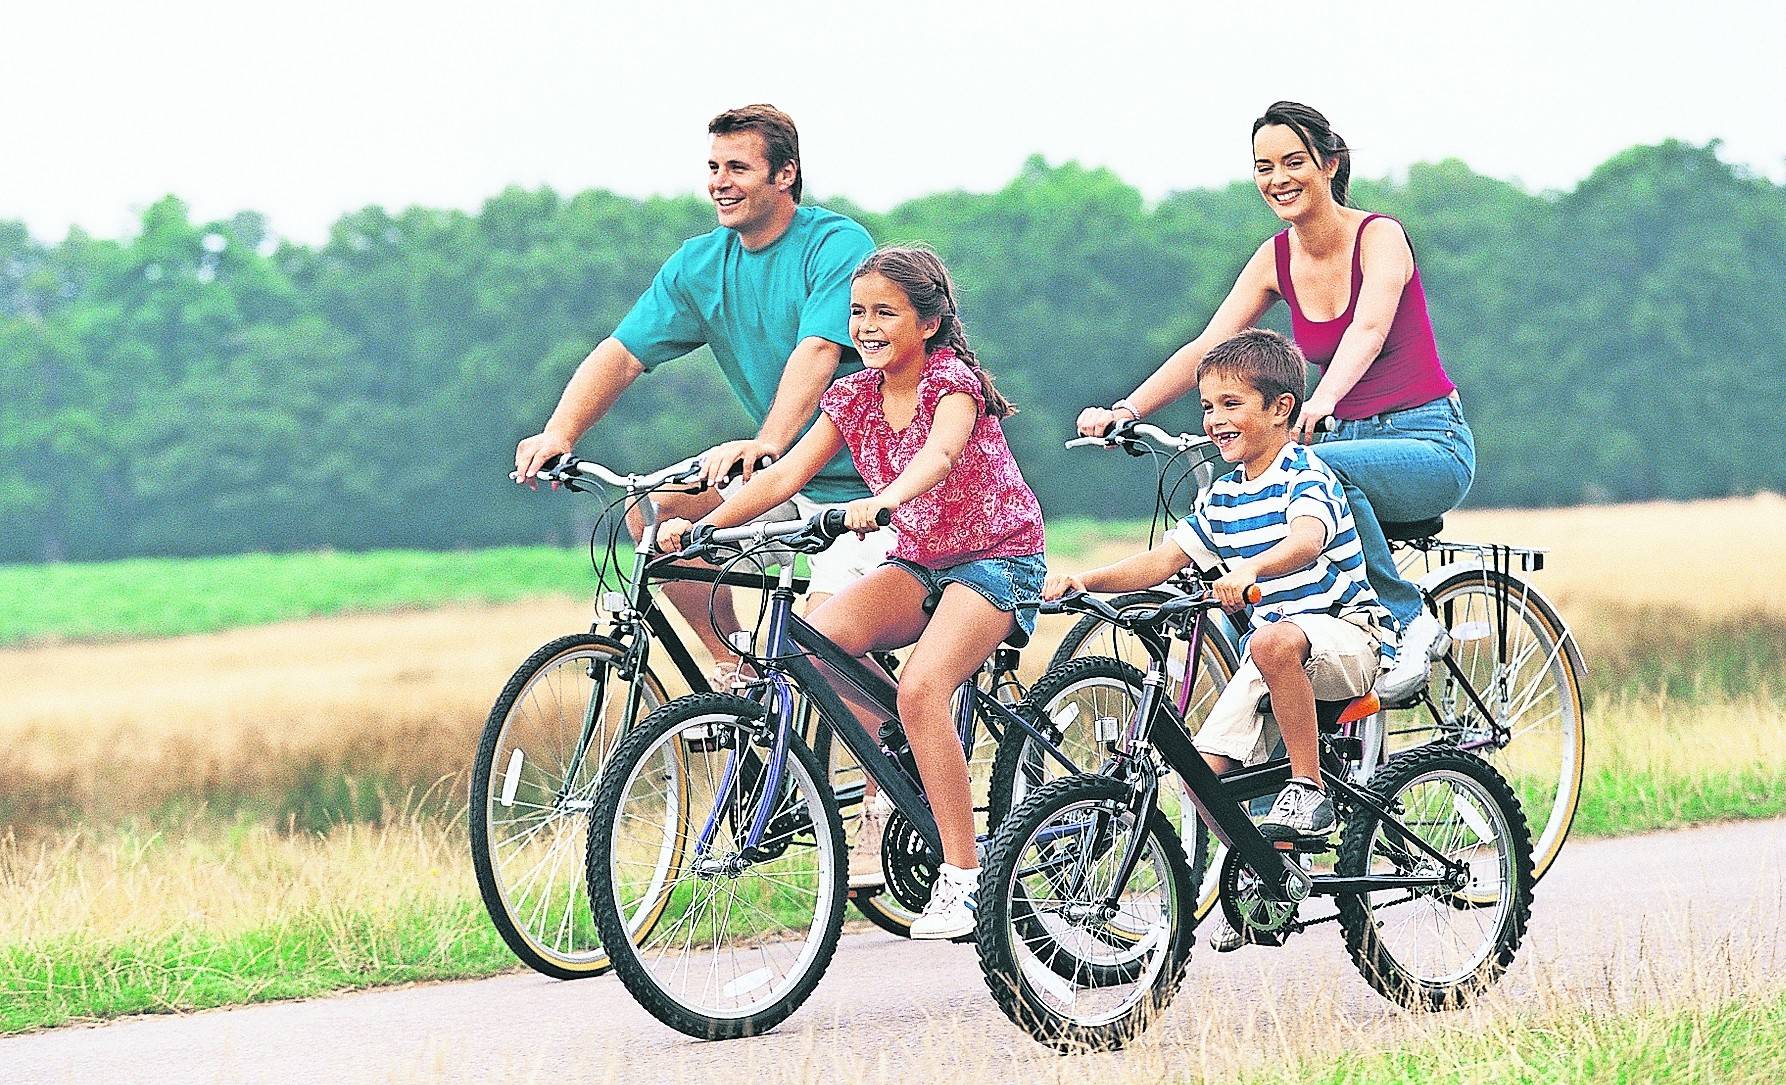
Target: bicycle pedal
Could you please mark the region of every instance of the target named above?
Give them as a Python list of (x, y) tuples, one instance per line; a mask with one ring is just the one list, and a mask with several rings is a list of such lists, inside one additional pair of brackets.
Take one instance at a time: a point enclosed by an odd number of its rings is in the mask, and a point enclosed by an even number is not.
[(1319, 854), (1333, 850), (1329, 837), (1308, 837), (1273, 841), (1273, 848), (1281, 852), (1301, 854)]

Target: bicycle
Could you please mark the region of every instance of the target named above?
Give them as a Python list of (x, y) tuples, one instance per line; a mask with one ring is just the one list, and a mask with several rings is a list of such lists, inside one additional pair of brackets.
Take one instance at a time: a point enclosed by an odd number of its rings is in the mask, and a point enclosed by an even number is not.
[[(639, 1003), (666, 1025), (697, 1038), (734, 1038), (771, 1029), (801, 1004), (829, 964), (841, 931), (846, 876), (841, 815), (824, 765), (802, 738), (794, 708), (801, 695), (816, 708), (822, 735), (838, 740), (893, 804), (882, 846), (888, 892), (914, 913), (927, 902), (941, 856), (940, 836), (921, 793), (914, 762), (896, 727), (884, 726), (877, 742), (846, 707), (839, 688), (896, 724), (898, 695), (887, 676), (853, 658), (793, 613), (792, 571), (784, 564), (769, 597), (765, 636), (748, 656), (758, 676), (746, 694), (694, 694), (660, 708), (621, 740), (601, 774), (590, 813), (586, 870), (595, 923), (619, 976)], [(844, 532), (842, 512), (831, 510), (807, 520), (691, 531), (676, 559), (746, 555), (769, 544), (811, 554)], [(1019, 734), (1050, 749), (1027, 712), (976, 686), (963, 689), (979, 719), (996, 736)], [(689, 830), (668, 841), (659, 830), (666, 820), (680, 820)], [(665, 773), (664, 766), (679, 760), (682, 773)]]
[(1219, 901), (1229, 922), (1256, 944), (1280, 946), (1292, 935), (1326, 919), (1301, 920), (1300, 905), (1311, 896), (1333, 896), (1349, 956), (1368, 983), (1389, 1000), (1413, 1009), (1445, 1009), (1464, 1005), (1495, 981), (1514, 958), (1529, 919), (1533, 885), (1529, 831), (1513, 790), (1486, 760), (1446, 744), (1431, 744), (1392, 755), (1364, 785), (1349, 779), (1362, 722), (1376, 711), (1371, 697), (1316, 703), (1323, 773), (1343, 826), (1331, 873), (1314, 872), (1313, 857), (1329, 849), (1326, 840), (1267, 840), (1243, 806), (1282, 787), (1291, 773), (1287, 757), (1218, 776), (1202, 761), (1164, 689), (1169, 632), (1189, 642), (1194, 662), (1215, 600), (1201, 594), (1176, 597), (1149, 609), (1122, 613), (1091, 596), (1077, 596), (1044, 607), (1096, 615), (1134, 635), (1150, 654), (1139, 702), (1129, 717), (1099, 721), (1106, 762), (1098, 774), (1078, 774), (1041, 785), (1006, 817), (984, 855), (976, 934), (982, 972), (1002, 1011), (1036, 1040), (1061, 1050), (1120, 1048), (1168, 1003), (1181, 980), (1193, 939), (1195, 889), (1182, 843), (1159, 807), (1161, 774), (1171, 772), (1227, 851), (1221, 863)]
[[(600, 767), (623, 732), (671, 700), (654, 662), (654, 649), (661, 647), (676, 675), (690, 692), (710, 688), (707, 674), (653, 595), (651, 585), (676, 579), (749, 588), (761, 586), (759, 577), (656, 561), (650, 553), (657, 526), (656, 493), (699, 491), (701, 462), (698, 456), (648, 474), (620, 474), (594, 461), (567, 457), (548, 464), (538, 477), (574, 492), (616, 487), (622, 496), (608, 504), (602, 520), (617, 508), (637, 506), (645, 521), (644, 541), (634, 550), (630, 577), (621, 577), (620, 589), (609, 589), (609, 569), (617, 564), (620, 518), (614, 518), (607, 544), (607, 559), (597, 562), (593, 556), (601, 519), (591, 539), (593, 563), (600, 581), (597, 617), (589, 630), (552, 640), (532, 653), (510, 677), (489, 714), (472, 763), (469, 837), (482, 902), (500, 936), (518, 959), (536, 971), (563, 980), (603, 974), (610, 968), (587, 904), (586, 879), (580, 861), (585, 848), (585, 821)], [(914, 915), (885, 894), (859, 892), (852, 898), (859, 912), (890, 933), (906, 934)], [(1003, 650), (981, 672), (978, 682), (1005, 697), (1015, 688), (1015, 651)], [(991, 748), (972, 727), (971, 713), (961, 723), (983, 777), (990, 770)], [(861, 782), (844, 782), (838, 788), (840, 802), (848, 809), (863, 799)], [(806, 580), (795, 576), (789, 586), (804, 591)], [(851, 775), (847, 766), (836, 770), (840, 779)]]
[[(1415, 573), (1428, 604), (1453, 637), (1449, 652), (1433, 662), (1428, 685), (1408, 703), (1389, 706), (1365, 724), (1351, 778), (1363, 783), (1391, 754), (1434, 741), (1446, 741), (1482, 756), (1512, 780), (1537, 829), (1534, 847), (1535, 878), (1543, 878), (1562, 849), (1579, 802), (1584, 771), (1585, 741), (1581, 679), (1586, 670), (1577, 641), (1550, 600), (1512, 571), (1533, 572), (1545, 567), (1543, 549), (1442, 540), (1443, 517), (1414, 523), (1382, 525), (1404, 575)], [(1080, 617), (1050, 663), (1050, 675), (1062, 664), (1094, 653), (1129, 664), (1129, 670), (1086, 668), (1080, 680), (1101, 683), (1106, 702), (1120, 683), (1137, 676), (1146, 650), (1095, 613)], [(1169, 433), (1149, 424), (1122, 422), (1104, 437), (1074, 438), (1067, 447), (1115, 446), (1141, 456), (1165, 447), (1193, 458), (1198, 490), (1208, 484), (1212, 445), (1204, 435)], [(1220, 674), (1200, 681), (1190, 696), (1179, 690), (1190, 661), (1169, 660), (1168, 681), (1185, 719), (1200, 719), (1234, 667), (1233, 629), (1217, 621), (1200, 654), (1198, 672)], [(1213, 875), (1219, 866), (1207, 830), (1183, 832), (1203, 879), (1198, 915), (1206, 915), (1217, 897)], [(1117, 610), (1141, 609), (1196, 590), (1186, 575), (1158, 588), (1113, 598)], [(1160, 485), (1155, 517), (1166, 507), (1168, 492)]]

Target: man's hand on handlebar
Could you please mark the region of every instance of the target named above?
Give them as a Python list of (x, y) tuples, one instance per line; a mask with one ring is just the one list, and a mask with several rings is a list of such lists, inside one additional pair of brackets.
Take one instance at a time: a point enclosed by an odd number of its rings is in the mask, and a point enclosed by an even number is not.
[(1041, 592), (1042, 600), (1053, 601), (1070, 594), (1084, 594), (1087, 589), (1081, 577), (1075, 574), (1064, 574), (1050, 573), (1045, 579)]
[(755, 439), (729, 441), (714, 447), (702, 459), (702, 479), (708, 487), (719, 487), (736, 470), (747, 482), (763, 461), (775, 461), (782, 452), (770, 443)]
[(514, 481), (537, 490), (537, 476), (544, 465), (551, 459), (569, 453), (574, 443), (557, 434), (548, 431), (527, 438), (518, 443), (516, 451)]

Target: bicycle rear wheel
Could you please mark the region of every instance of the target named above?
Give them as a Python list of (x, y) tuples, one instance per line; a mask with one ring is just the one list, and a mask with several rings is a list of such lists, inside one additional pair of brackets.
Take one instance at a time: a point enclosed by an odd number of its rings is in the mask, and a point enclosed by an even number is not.
[[(846, 877), (840, 817), (823, 769), (798, 735), (789, 737), (787, 758), (777, 767), (762, 743), (765, 711), (753, 701), (718, 693), (680, 698), (652, 715), (622, 741), (602, 775), (591, 816), (586, 869), (595, 921), (621, 980), (644, 1008), (670, 1027), (696, 1038), (731, 1039), (771, 1029), (799, 1007), (829, 965), (841, 929)], [(671, 852), (657, 832), (667, 806), (682, 804), (687, 831)], [(747, 839), (766, 789), (774, 788), (763, 833), (754, 846)], [(664, 767), (680, 759), (685, 764), (685, 794), (675, 795)]]
[[(1585, 758), (1584, 713), (1577, 657), (1562, 621), (1548, 601), (1522, 581), (1493, 569), (1463, 570), (1447, 578), (1430, 593), (1434, 608), (1453, 639), (1450, 655), (1490, 713), (1486, 715), (1442, 661), (1434, 664), (1427, 691), (1432, 704), (1387, 713), (1388, 753), (1442, 740), (1470, 749), (1496, 768), (1516, 792), (1533, 830), (1534, 878), (1541, 878), (1562, 850), (1580, 800)], [(1506, 593), (1505, 618), (1499, 600)]]
[[(1104, 776), (1077, 775), (1042, 785), (1009, 814), (983, 861), (977, 912), (977, 946), (984, 978), (1001, 1009), (1036, 1040), (1064, 1051), (1121, 1048), (1169, 1000), (1180, 982), (1191, 945), (1192, 917), (1184, 910), (1193, 890), (1181, 845), (1165, 819), (1155, 812), (1142, 827), (1128, 809), (1128, 788)], [(1124, 884), (1115, 885), (1118, 865), (1139, 835), (1140, 858)], [(1114, 912), (1103, 906), (1113, 896)]]
[(1482, 759), (1439, 744), (1400, 754), (1378, 770), (1370, 789), (1398, 819), (1393, 824), (1360, 809), (1347, 818), (1335, 864), (1341, 877), (1442, 874), (1441, 863), (1410, 840), (1415, 837), (1466, 873), (1457, 885), (1339, 895), (1336, 902), (1348, 952), (1365, 979), (1386, 998), (1411, 1009), (1438, 1010), (1463, 1006), (1493, 983), (1512, 962), (1529, 920), (1533, 883), (1530, 836), (1518, 802), (1507, 782)]
[[(626, 651), (619, 642), (594, 634), (577, 634), (556, 639), (534, 652), (511, 677), (491, 710), (474, 757), (469, 806), (470, 843), (480, 894), (494, 927), (517, 957), (534, 970), (565, 980), (604, 973), (610, 965), (590, 914), (581, 863), (587, 819), (601, 765), (629, 726), (667, 701), (662, 684), (647, 670), (628, 683), (618, 672)], [(682, 834), (675, 809), (666, 808), (659, 835), (671, 840)], [(632, 718), (626, 718), (629, 691), (637, 694)]]

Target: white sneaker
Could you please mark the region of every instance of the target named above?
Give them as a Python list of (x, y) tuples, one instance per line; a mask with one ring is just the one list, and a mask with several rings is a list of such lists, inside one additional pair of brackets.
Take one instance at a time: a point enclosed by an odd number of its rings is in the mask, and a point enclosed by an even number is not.
[(1418, 693), (1426, 683), (1431, 662), (1443, 656), (1449, 648), (1449, 638), (1443, 626), (1435, 617), (1423, 610), (1402, 632), (1395, 664), (1377, 679), (1375, 690), (1382, 701), (1388, 704), (1397, 704)]
[(923, 912), (910, 927), (910, 937), (914, 939), (952, 939), (971, 933), (974, 929), (979, 869), (965, 870), (945, 863), (940, 865), (938, 877), (932, 891), (932, 895)]
[(855, 840), (850, 849), (848, 860), (848, 886), (852, 889), (881, 888), (885, 883), (882, 856), (883, 839), (887, 818), (893, 808), (891, 800), (883, 793), (877, 792), (859, 819)]
[(1209, 921), (1211, 927), (1206, 943), (1217, 952), (1227, 953), (1235, 951), (1244, 944), (1243, 936), (1227, 920), (1225, 911), (1218, 905)]

